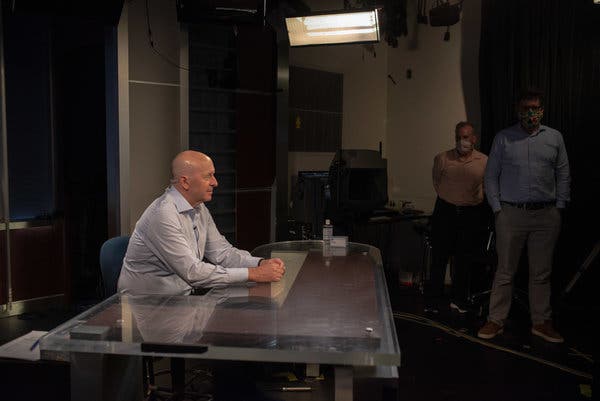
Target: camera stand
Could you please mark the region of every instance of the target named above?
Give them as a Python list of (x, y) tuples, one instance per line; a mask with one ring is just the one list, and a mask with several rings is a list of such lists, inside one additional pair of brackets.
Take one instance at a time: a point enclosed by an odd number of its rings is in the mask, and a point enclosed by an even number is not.
[(572, 289), (580, 278), (585, 272), (593, 262), (597, 256), (600, 252), (600, 239), (594, 247), (578, 270), (569, 283), (565, 288), (561, 294), (561, 298), (564, 299), (568, 296)]

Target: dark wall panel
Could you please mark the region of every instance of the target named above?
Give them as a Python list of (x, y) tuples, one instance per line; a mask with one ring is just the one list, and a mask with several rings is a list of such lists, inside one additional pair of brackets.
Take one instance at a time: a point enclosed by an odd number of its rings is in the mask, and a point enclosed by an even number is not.
[(238, 94), (237, 99), (237, 140), (236, 149), (238, 149), (237, 158), (237, 188), (269, 187), (273, 184), (275, 173), (275, 138), (273, 97), (253, 94)]
[(35, 298), (49, 295), (65, 293), (67, 280), (65, 271), (62, 244), (62, 225), (56, 221), (55, 226), (45, 226), (11, 230), (11, 256), (13, 291), (13, 297), (15, 301)]
[(270, 242), (270, 224), (271, 192), (263, 191), (265, 192), (250, 192), (238, 193), (237, 198), (237, 238), (238, 248), (250, 251), (256, 247)]
[(290, 66), (289, 151), (333, 152), (341, 148), (343, 106), (343, 74)]

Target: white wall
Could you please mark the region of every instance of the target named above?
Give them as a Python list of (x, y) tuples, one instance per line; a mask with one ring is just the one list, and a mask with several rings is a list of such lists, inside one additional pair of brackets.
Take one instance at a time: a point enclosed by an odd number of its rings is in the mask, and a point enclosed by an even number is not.
[[(465, 7), (471, 7), (464, 12), (460, 23), (450, 28), (451, 37), (449, 41), (442, 40), (446, 27), (431, 27), (427, 25), (414, 25), (409, 36), (400, 39), (398, 48), (388, 51), (388, 71), (394, 78), (396, 85), (388, 81), (388, 123), (387, 127), (389, 180), (389, 195), (392, 200), (411, 200), (419, 209), (432, 210), (436, 196), (431, 183), (431, 170), (434, 155), (454, 146), (454, 128), (457, 122), (467, 119), (466, 100), (471, 106), (470, 118), (479, 119), (478, 97), (477, 93), (478, 83), (477, 68), (472, 68), (478, 59), (478, 30), (480, 15), (478, 2), (465, 2)], [(412, 72), (412, 78), (408, 79), (406, 73), (409, 68)], [(462, 39), (463, 31), (469, 32), (469, 37)], [(465, 85), (470, 89), (465, 97)], [(467, 66), (469, 73), (464, 73)], [(467, 81), (463, 83), (463, 75)]]
[[(360, 44), (319, 47), (290, 48), (289, 57), (290, 65), (344, 74), (343, 97), (342, 148), (379, 149), (379, 141), (383, 142), (384, 155), (386, 150), (386, 115), (387, 101), (386, 96), (387, 56), (388, 46), (382, 43), (365, 47)], [(302, 170), (327, 170), (335, 153), (319, 152), (290, 152), (288, 160), (290, 176)], [(316, 1), (306, 1), (313, 12), (342, 9), (344, 1), (338, 0)]]
[(290, 65), (343, 74), (343, 99), (342, 146), (346, 148), (358, 147), (378, 150), (379, 142), (384, 140), (386, 129), (386, 102), (387, 58), (388, 46), (380, 43), (373, 46), (366, 46), (357, 44), (321, 47), (291, 48), (289, 60)]
[[(127, 80), (128, 89), (129, 149), (124, 160), (128, 160), (129, 174), (129, 186), (120, 189), (128, 192), (128, 205), (121, 205), (129, 215), (128, 227), (122, 227), (122, 232), (133, 231), (135, 224), (145, 209), (169, 184), (171, 159), (180, 151), (180, 70), (153, 52), (148, 43), (145, 1), (134, 1), (126, 4), (127, 10), (128, 56), (127, 62), (129, 66)], [(152, 34), (157, 49), (165, 56), (174, 61), (179, 61), (180, 37), (174, 0), (150, 0), (149, 5)], [(121, 120), (127, 116), (120, 115)]]
[[(342, 148), (357, 148), (378, 150), (380, 140), (385, 151), (386, 123), (386, 90), (387, 62), (386, 58), (387, 46), (382, 44), (368, 47), (361, 45), (350, 45), (323, 47), (290, 48), (290, 65), (315, 69), (324, 71), (340, 73), (344, 75), (343, 94)], [(295, 175), (298, 171), (307, 170), (327, 170), (335, 153), (321, 152), (290, 152), (288, 162), (290, 175)]]
[[(387, 134), (390, 156), (388, 161), (389, 173), (389, 195), (391, 199), (412, 200), (417, 207), (429, 209), (433, 203), (434, 195), (431, 182), (431, 168), (434, 155), (452, 146), (453, 142), (453, 128), (456, 122), (467, 119), (461, 85), (460, 62), (460, 29), (452, 28), (452, 39), (447, 42), (441, 40), (445, 29), (419, 25), (417, 32), (419, 46), (413, 50), (409, 48), (410, 38), (400, 38), (398, 49), (389, 51), (388, 68), (397, 85), (388, 82), (388, 119)], [(408, 79), (406, 74), (409, 68), (412, 72), (412, 78)]]
[[(442, 41), (445, 29), (415, 24), (415, 1), (409, 1), (409, 36), (400, 38), (398, 48), (393, 48), (382, 42), (374, 46), (376, 57), (362, 45), (352, 45), (290, 49), (290, 64), (344, 74), (344, 97), (342, 143), (343, 148), (378, 149), (379, 142), (383, 142), (383, 154), (388, 160), (389, 195), (392, 200), (410, 200), (419, 208), (430, 211), (436, 198), (431, 183), (431, 171), (433, 156), (453, 146), (455, 124), (469, 117), (477, 126), (479, 122), (478, 78), (477, 74), (480, 7), (479, 2), (466, 2), (461, 22), (450, 28), (451, 36), (450, 41)], [(333, 155), (296, 152), (289, 157), (289, 173), (293, 174), (300, 170), (327, 169)], [(412, 79), (407, 78), (407, 69), (412, 71)], [(388, 73), (394, 79), (395, 84), (388, 77)]]

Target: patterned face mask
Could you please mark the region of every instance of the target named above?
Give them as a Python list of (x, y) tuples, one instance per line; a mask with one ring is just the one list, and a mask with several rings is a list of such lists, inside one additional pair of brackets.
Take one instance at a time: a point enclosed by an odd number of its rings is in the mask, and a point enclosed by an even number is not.
[(533, 131), (539, 127), (541, 120), (543, 116), (543, 108), (530, 108), (519, 112), (519, 119), (521, 124), (525, 129), (529, 131)]
[(456, 150), (457, 150), (459, 154), (463, 155), (468, 153), (473, 150), (473, 143), (470, 141), (466, 139), (456, 140)]

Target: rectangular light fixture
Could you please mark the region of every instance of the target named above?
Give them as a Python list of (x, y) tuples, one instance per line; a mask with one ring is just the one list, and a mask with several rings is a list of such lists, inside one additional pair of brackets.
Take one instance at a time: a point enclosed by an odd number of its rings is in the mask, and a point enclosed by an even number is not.
[(334, 44), (377, 42), (380, 40), (378, 17), (377, 10), (360, 11), (336, 13), (316, 15), (286, 18), (286, 23), (290, 46), (300, 46)]

